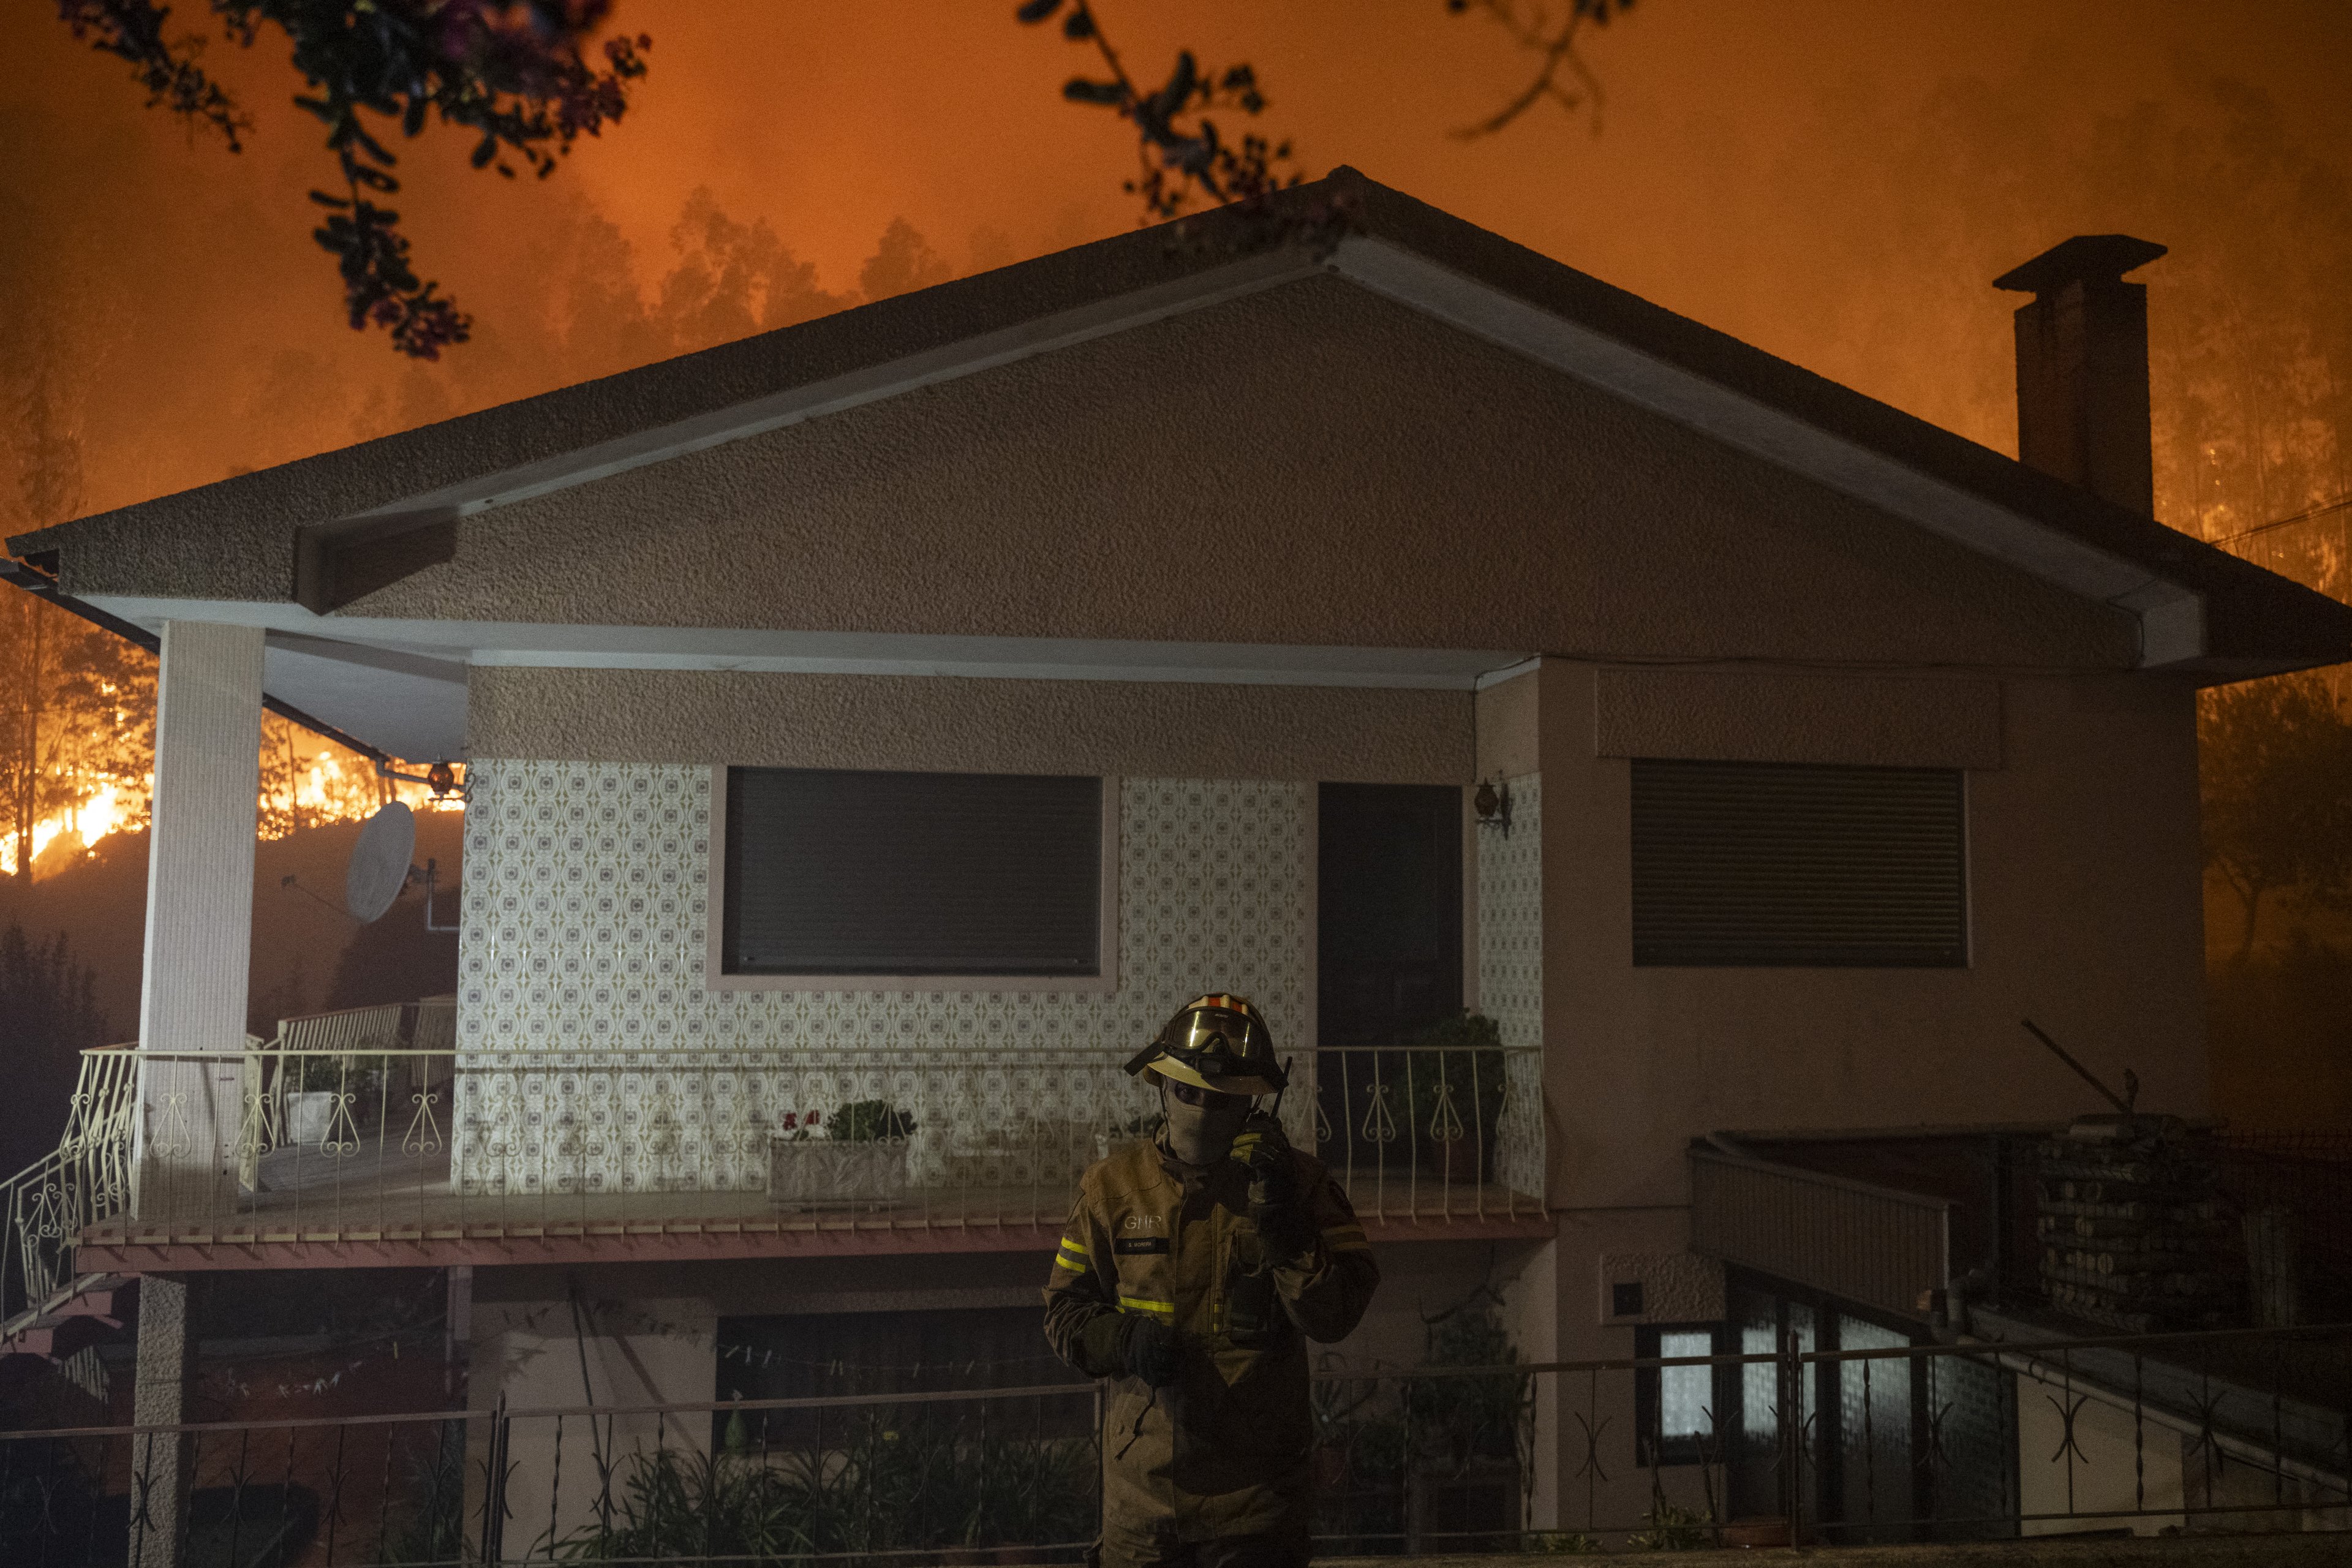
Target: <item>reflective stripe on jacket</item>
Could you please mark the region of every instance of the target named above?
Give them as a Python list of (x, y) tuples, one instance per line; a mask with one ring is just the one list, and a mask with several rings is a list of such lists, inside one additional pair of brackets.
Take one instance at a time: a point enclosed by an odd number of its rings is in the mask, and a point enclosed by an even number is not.
[[(1116, 1378), (1104, 1438), (1104, 1517), (1108, 1554), (1127, 1559), (1119, 1542), (1189, 1541), (1306, 1529), (1312, 1503), (1307, 1341), (1337, 1342), (1356, 1328), (1378, 1284), (1380, 1271), (1347, 1198), (1318, 1160), (1294, 1150), (1297, 1186), (1316, 1237), (1297, 1258), (1274, 1259), (1247, 1213), (1248, 1168), (1232, 1158), (1205, 1168), (1184, 1166), (1152, 1142), (1135, 1142), (1097, 1163), (1084, 1174), (1045, 1287), (1045, 1331), (1058, 1355), (1087, 1376)], [(1178, 1329), (1182, 1359), (1179, 1382), (1156, 1394), (1115, 1365), (1090, 1364), (1085, 1329), (1098, 1318), (1120, 1312), (1150, 1314)]]

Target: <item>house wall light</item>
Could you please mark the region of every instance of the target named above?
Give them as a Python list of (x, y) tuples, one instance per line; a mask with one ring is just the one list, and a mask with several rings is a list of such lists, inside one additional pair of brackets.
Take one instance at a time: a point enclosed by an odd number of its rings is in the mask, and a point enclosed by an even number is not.
[(1511, 825), (1511, 797), (1507, 784), (1490, 780), (1481, 780), (1473, 796), (1473, 806), (1481, 828), (1498, 829), (1506, 838), (1509, 836)]

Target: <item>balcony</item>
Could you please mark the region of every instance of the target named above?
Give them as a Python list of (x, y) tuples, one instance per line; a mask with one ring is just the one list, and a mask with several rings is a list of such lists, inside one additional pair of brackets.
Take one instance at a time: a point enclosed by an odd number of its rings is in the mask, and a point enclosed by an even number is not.
[[(1157, 1099), (1124, 1071), (1127, 1051), (691, 1051), (506, 1053), (455, 1049), (449, 1005), (429, 1003), (296, 1019), (241, 1055), (103, 1050), (88, 1053), (73, 1129), (45, 1188), (47, 1230), (79, 1243), (78, 1270), (708, 1258), (853, 1252), (1012, 1250), (1051, 1246), (1085, 1167), (1153, 1126)], [(1280, 1111), (1293, 1139), (1331, 1166), (1375, 1238), (1504, 1237), (1550, 1234), (1539, 1194), (1543, 1166), (1537, 1051), (1444, 1047), (1327, 1050), (1297, 1067)]]

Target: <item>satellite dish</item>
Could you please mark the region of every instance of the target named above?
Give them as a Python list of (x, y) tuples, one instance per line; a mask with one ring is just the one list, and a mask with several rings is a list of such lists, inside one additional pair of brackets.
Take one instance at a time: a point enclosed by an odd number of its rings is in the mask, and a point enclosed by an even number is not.
[(347, 912), (362, 923), (372, 922), (385, 914), (410, 878), (415, 835), (415, 818), (408, 805), (395, 801), (381, 807), (362, 827), (348, 865), (346, 886)]

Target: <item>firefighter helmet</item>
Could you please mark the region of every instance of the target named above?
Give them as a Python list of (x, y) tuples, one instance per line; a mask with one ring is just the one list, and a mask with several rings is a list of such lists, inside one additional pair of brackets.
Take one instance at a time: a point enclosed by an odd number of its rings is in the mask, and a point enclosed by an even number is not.
[(1275, 1058), (1271, 1035), (1261, 1016), (1246, 998), (1223, 994), (1209, 994), (1195, 998), (1174, 1015), (1154, 1040), (1127, 1064), (1130, 1075), (1150, 1070), (1177, 1082), (1216, 1092), (1249, 1096), (1276, 1093), (1284, 1087), (1287, 1077)]

